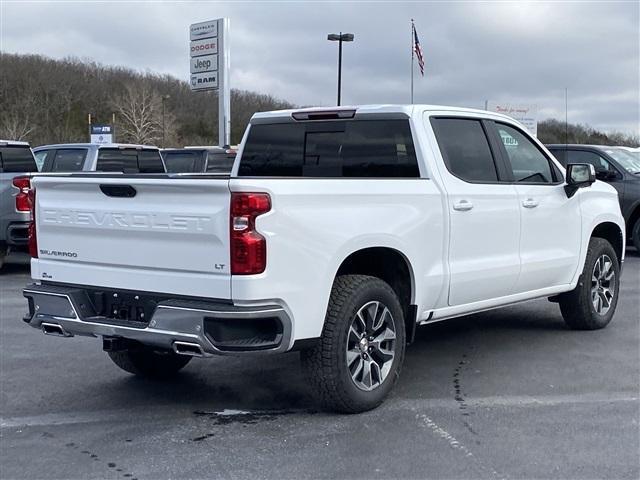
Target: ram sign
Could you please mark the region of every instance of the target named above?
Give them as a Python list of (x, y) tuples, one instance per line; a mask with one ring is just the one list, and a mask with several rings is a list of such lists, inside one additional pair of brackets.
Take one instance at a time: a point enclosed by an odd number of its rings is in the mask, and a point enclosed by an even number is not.
[(201, 73), (196, 73), (191, 75), (191, 90), (200, 90), (207, 89), (218, 88), (218, 76), (217, 72), (205, 72)]

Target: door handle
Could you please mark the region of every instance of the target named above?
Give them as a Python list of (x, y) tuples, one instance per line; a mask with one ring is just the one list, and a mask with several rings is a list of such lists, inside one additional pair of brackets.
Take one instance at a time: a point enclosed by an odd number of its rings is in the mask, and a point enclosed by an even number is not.
[(135, 188), (130, 185), (122, 185), (104, 184), (100, 184), (99, 188), (106, 196), (113, 197), (119, 197), (130, 198), (135, 197), (137, 192)]
[(457, 211), (468, 211), (472, 209), (474, 205), (470, 202), (466, 200), (460, 200), (460, 201), (453, 204), (453, 209)]
[(522, 202), (523, 207), (528, 208), (534, 208), (538, 206), (539, 204), (539, 202), (538, 201), (533, 199), (534, 198), (528, 198)]

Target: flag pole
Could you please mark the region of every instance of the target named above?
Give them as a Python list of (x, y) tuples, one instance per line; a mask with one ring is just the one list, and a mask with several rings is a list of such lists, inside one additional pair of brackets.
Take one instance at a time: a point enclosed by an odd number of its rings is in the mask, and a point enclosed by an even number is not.
[(415, 20), (411, 19), (411, 91), (410, 96), (411, 104), (415, 103), (414, 102), (414, 21)]

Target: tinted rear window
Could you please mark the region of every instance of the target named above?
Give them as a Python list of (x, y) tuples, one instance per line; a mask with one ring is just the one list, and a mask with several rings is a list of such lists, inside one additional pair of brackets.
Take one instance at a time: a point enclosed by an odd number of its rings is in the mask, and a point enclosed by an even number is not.
[(207, 166), (206, 171), (216, 173), (229, 173), (233, 166), (235, 160), (236, 154), (234, 153), (215, 153), (209, 152), (207, 159)]
[(448, 169), (452, 174), (467, 182), (494, 182), (498, 180), (497, 172), (492, 153), (484, 130), (479, 120), (455, 118), (433, 118), (431, 121), (435, 132), (438, 144)]
[(0, 148), (0, 167), (1, 171), (9, 173), (34, 172), (38, 170), (34, 157), (30, 148), (26, 146), (4, 146)]
[(189, 173), (202, 172), (204, 169), (204, 151), (194, 151), (184, 150), (182, 151), (176, 151), (164, 152), (163, 155), (167, 171), (171, 173)]
[(138, 164), (140, 173), (164, 173), (165, 169), (159, 150), (143, 150), (138, 152)]
[(419, 170), (408, 120), (352, 120), (347, 121), (262, 124), (252, 125), (243, 151), (238, 175), (245, 176), (324, 177), (419, 177)]
[(87, 149), (58, 149), (56, 152), (52, 162), (51, 171), (60, 172), (64, 172), (81, 171), (83, 167), (87, 152)]
[(99, 149), (96, 171), (134, 173), (163, 173), (164, 169), (159, 151), (153, 150), (117, 149)]

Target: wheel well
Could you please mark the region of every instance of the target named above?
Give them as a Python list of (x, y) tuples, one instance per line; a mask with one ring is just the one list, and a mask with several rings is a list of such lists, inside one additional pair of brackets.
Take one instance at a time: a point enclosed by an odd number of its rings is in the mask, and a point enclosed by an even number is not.
[(416, 309), (411, 303), (413, 287), (412, 273), (408, 260), (399, 252), (391, 248), (383, 247), (373, 247), (360, 250), (353, 253), (346, 258), (338, 269), (337, 275), (355, 274), (367, 275), (379, 278), (389, 284), (396, 294), (402, 307), (406, 325), (407, 339), (409, 343), (413, 340), (416, 320)]
[(591, 237), (598, 237), (607, 240), (613, 247), (617, 255), (619, 263), (622, 258), (623, 241), (621, 228), (614, 223), (606, 222), (598, 225), (594, 230)]

